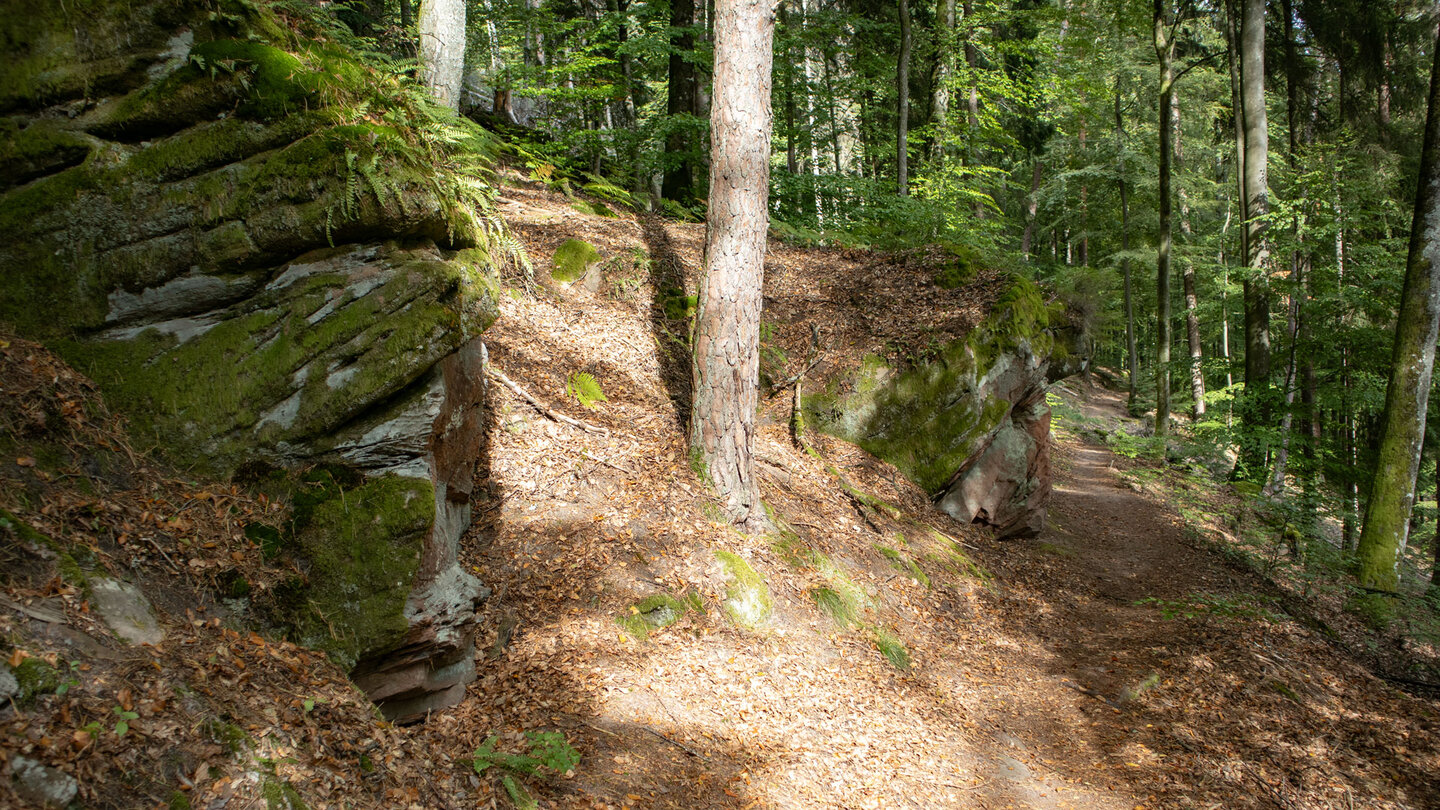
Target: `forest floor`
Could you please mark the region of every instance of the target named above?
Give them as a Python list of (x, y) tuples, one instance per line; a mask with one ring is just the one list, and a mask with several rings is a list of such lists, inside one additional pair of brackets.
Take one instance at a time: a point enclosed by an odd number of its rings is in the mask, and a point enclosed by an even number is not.
[[(509, 388), (494, 384), (485, 477), (462, 559), (495, 592), (484, 607), (476, 681), (463, 704), (408, 729), (377, 722), (335, 668), (316, 654), (224, 627), (222, 605), (186, 612), (189, 590), (158, 601), (169, 637), (156, 648), (118, 648), (103, 639), (81, 590), (21, 570), (38, 562), (8, 558), (0, 625), (14, 664), (28, 655), (58, 661), (90, 649), (73, 682), (21, 712), (0, 708), (1, 743), (78, 776), (86, 806), (289, 807), (289, 783), (314, 807), (508, 808), (500, 766), (475, 773), (470, 755), (494, 734), (497, 751), (524, 754), (527, 732), (561, 732), (581, 757), (569, 773), (508, 774), (547, 808), (1074, 808), (1078, 809), (1440, 808), (1440, 703), (1406, 694), (1371, 673), (1352, 645), (1329, 639), (1273, 585), (1223, 552), (1241, 504), (1224, 484), (1115, 453), (1095, 436), (1139, 431), (1119, 395), (1074, 379), (1055, 387), (1054, 487), (1048, 528), (1036, 539), (1002, 542), (948, 519), (894, 469), (847, 442), (813, 434), (813, 457), (791, 441), (789, 393), (764, 398), (757, 443), (762, 488), (782, 530), (748, 537), (729, 528), (691, 466), (683, 430), (688, 392), (684, 312), (664, 305), (666, 289), (695, 289), (704, 226), (578, 213), (565, 196), (511, 176), (500, 208), (535, 263), (535, 284), (510, 269), (500, 319), (485, 336), (494, 367), (547, 407), (592, 427), (551, 420)], [(872, 353), (910, 363), (975, 325), (1004, 283), (984, 274), (956, 291), (933, 285), (933, 256), (794, 247), (774, 240), (766, 269), (766, 377), (783, 381), (818, 357), (805, 385), (823, 388)], [(237, 520), (277, 508), (230, 488), (204, 490), (140, 466), (80, 493), (72, 475), (39, 477), (32, 458), (1, 469), (0, 504), (55, 537), (91, 532), (98, 558), (113, 569), (213, 586), (212, 569), (238, 564), (258, 589), (267, 581), (256, 551), (236, 538)], [(0, 340), (7, 377), (1, 428), (60, 424), (60, 415), (24, 411), (25, 402), (83, 400), (94, 391), (33, 345)], [(735, 554), (766, 581), (771, 615), (749, 630), (726, 614), (740, 580), (716, 553)], [(549, 256), (569, 238), (589, 240), (602, 258), (574, 284), (551, 283)], [(71, 442), (124, 449), (114, 426), (81, 425), (68, 405)], [(593, 375), (607, 398), (589, 410), (567, 389), (577, 371)], [(131, 712), (127, 735), (110, 726)]]
[[(689, 374), (677, 342), (684, 329), (655, 305), (661, 285), (695, 289), (704, 226), (574, 214), (562, 196), (518, 181), (505, 192), (505, 212), (544, 277), (554, 248), (571, 237), (591, 241), (604, 258), (585, 281), (510, 299), (488, 339), (494, 364), (541, 399), (608, 430), (601, 436), (548, 421), (507, 391), (499, 391), (490, 457), (493, 502), (469, 539), (481, 578), (493, 586), (481, 679), (462, 709), (420, 731), (474, 747), (492, 732), (517, 751), (525, 729), (560, 729), (585, 757), (573, 777), (537, 785), (540, 796), (563, 807), (1382, 808), (1440, 807), (1440, 707), (1393, 689), (1272, 604), (1273, 585), (1230, 563), (1180, 519), (1153, 479), (1122, 474), (1143, 464), (1116, 455), (1078, 430), (1057, 430), (1056, 483), (1048, 531), (1034, 540), (998, 543), (941, 515), (892, 468), (845, 442), (815, 436), (821, 460), (797, 450), (789, 435), (790, 396), (773, 396), (763, 408), (757, 448), (766, 500), (794, 535), (745, 538), (726, 527), (690, 468), (682, 429)], [(787, 379), (810, 357), (810, 324), (821, 328), (822, 361), (811, 373), (818, 388), (875, 352), (905, 363), (975, 324), (998, 287), (990, 278), (949, 293), (933, 286), (927, 256), (797, 248), (773, 240), (766, 268), (765, 335), (770, 379)], [(768, 581), (775, 615), (758, 631), (740, 629), (720, 610), (728, 587), (716, 551), (739, 553)], [(639, 640), (618, 623), (655, 593), (698, 596), (705, 607)], [(1139, 431), (1118, 395), (1077, 383), (1059, 391), (1077, 421)], [(817, 607), (816, 591), (848, 587), (863, 593), (861, 616), (836, 618)], [(565, 390), (572, 372), (592, 372), (610, 399), (588, 415)], [(1203, 494), (1218, 525), (1240, 506), (1219, 482)], [(897, 507), (894, 512), (846, 495), (836, 471), (865, 493)], [(886, 640), (902, 644), (909, 662), (891, 663)]]

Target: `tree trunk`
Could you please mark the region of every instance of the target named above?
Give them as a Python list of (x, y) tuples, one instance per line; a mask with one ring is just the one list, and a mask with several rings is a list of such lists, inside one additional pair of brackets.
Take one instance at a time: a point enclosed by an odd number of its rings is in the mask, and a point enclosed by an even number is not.
[(1124, 146), (1124, 128), (1119, 78), (1117, 75), (1114, 108), (1117, 149), (1117, 181), (1121, 211), (1121, 246), (1122, 250), (1121, 265), (1123, 277), (1126, 337), (1128, 390), (1128, 404), (1134, 407), (1138, 394), (1137, 375), (1138, 371), (1136, 334), (1133, 303), (1131, 270), (1128, 252), (1130, 247), (1129, 236), (1129, 193), (1123, 156)]
[(400, 22), (402, 27), (408, 29), (414, 21), (413, 13), (412, 0), (400, 0), (399, 6), (400, 14)]
[[(1264, 94), (1264, 0), (1243, 0), (1243, 16), (1240, 34), (1240, 69), (1244, 140), (1244, 188), (1248, 276), (1244, 284), (1245, 332), (1245, 407), (1241, 413), (1252, 428), (1268, 428), (1272, 420), (1270, 397), (1270, 302), (1269, 275), (1271, 260), (1266, 221), (1268, 210), (1268, 128)], [(1242, 454), (1238, 462), (1241, 474), (1258, 480), (1263, 474), (1268, 450), (1261, 441), (1249, 441), (1242, 444)]]
[(1170, 352), (1171, 348), (1170, 287), (1172, 232), (1171, 172), (1172, 166), (1172, 129), (1171, 125), (1174, 78), (1174, 42), (1168, 29), (1167, 0), (1153, 0), (1153, 43), (1159, 60), (1160, 74), (1159, 91), (1159, 145), (1158, 160), (1159, 216), (1157, 269), (1156, 362), (1155, 368), (1156, 392), (1155, 436), (1163, 438), (1168, 435), (1170, 410)]
[(932, 92), (931, 115), (932, 129), (931, 140), (931, 156), (938, 162), (943, 162), (949, 122), (949, 110), (955, 66), (955, 50), (956, 0), (937, 0), (936, 31), (936, 66)]
[(1029, 194), (1026, 203), (1026, 222), (1022, 237), (1021, 251), (1028, 260), (1031, 254), (1038, 207), (1037, 193), (1040, 186), (1042, 174), (1042, 162), (1038, 156), (1032, 156), (1032, 174)]
[(420, 64), (422, 82), (437, 102), (453, 111), (459, 111), (465, 52), (465, 0), (427, 0), (421, 5), (419, 19)]
[(763, 270), (768, 222), (768, 185), (771, 127), (771, 78), (774, 20), (771, 3), (766, 0), (718, 0), (715, 9), (714, 87), (711, 123), (711, 168), (705, 256), (707, 265), (696, 323), (691, 446), (702, 460), (729, 517), (745, 531), (759, 531), (768, 526), (753, 468), (755, 415), (758, 399), (759, 343)]
[[(978, 82), (978, 51), (973, 41), (974, 27), (968, 24), (974, 13), (972, 0), (964, 0), (961, 7), (967, 24), (964, 46), (964, 54), (969, 76), (967, 104), (967, 132), (965, 142), (965, 159), (968, 165), (974, 165), (976, 161), (975, 141), (977, 137), (979, 122), (978, 115), (979, 105)], [(974, 214), (977, 219), (984, 219), (986, 215), (985, 205), (978, 201), (974, 205)]]
[[(1182, 258), (1182, 285), (1185, 304), (1185, 316), (1192, 402), (1191, 412), (1193, 420), (1198, 422), (1205, 413), (1205, 383), (1203, 373), (1203, 348), (1199, 324), (1197, 283), (1194, 259), (1187, 255)], [(1171, 101), (1174, 131), (1174, 167), (1176, 172), (1181, 171), (1183, 164), (1182, 118), (1176, 92), (1172, 88)], [(1192, 230), (1188, 197), (1182, 186), (1178, 194), (1181, 205), (1181, 231), (1188, 245), (1192, 235)]]
[[(668, 71), (667, 114), (671, 116), (693, 115), (696, 107), (696, 85), (695, 68), (692, 59), (695, 48), (693, 28), (695, 21), (695, 0), (671, 0), (670, 17), (670, 35), (672, 51), (669, 56)], [(665, 198), (685, 203), (691, 202), (694, 198), (693, 146), (687, 128), (676, 128), (672, 121), (672, 128), (667, 136), (666, 150), (676, 163), (666, 167), (662, 185), (662, 193)]]
[(912, 27), (908, 0), (899, 0), (899, 12), (901, 31), (901, 38), (897, 69), (897, 193), (901, 196), (909, 196), (908, 159), (908, 125), (910, 101), (909, 73), (912, 45)]
[(785, 121), (786, 165), (787, 173), (793, 177), (798, 174), (799, 167), (797, 153), (796, 104), (794, 82), (794, 56), (789, 44), (795, 39), (795, 31), (790, 27), (787, 3), (782, 0), (777, 6), (778, 21), (785, 32), (787, 38), (782, 69), (783, 79), (783, 98)]
[(1400, 556), (1406, 543), (1406, 529), (1415, 498), (1414, 484), (1420, 459), (1438, 335), (1440, 331), (1440, 54), (1436, 55), (1432, 76), (1420, 174), (1404, 284), (1402, 292), (1375, 475), (1357, 551), (1359, 584), (1364, 588), (1387, 592), (1397, 591)]

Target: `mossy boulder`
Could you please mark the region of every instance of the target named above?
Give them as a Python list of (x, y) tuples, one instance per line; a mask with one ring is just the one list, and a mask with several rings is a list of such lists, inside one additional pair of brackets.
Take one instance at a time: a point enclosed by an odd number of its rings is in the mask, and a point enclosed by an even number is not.
[(586, 241), (578, 239), (569, 239), (557, 248), (552, 258), (553, 267), (551, 275), (554, 280), (564, 283), (571, 283), (585, 276), (590, 266), (601, 258), (598, 251)]
[(138, 443), (195, 472), (223, 479), (257, 463), (288, 471), (283, 497), (305, 502), (305, 469), (351, 469), (339, 499), (309, 506), (306, 518), (256, 534), (271, 555), (288, 552), (304, 574), (291, 585), (294, 613), (284, 624), (349, 667), (390, 714), (419, 713), (457, 698), (472, 677), (474, 606), (486, 591), (455, 562), (483, 442), (484, 348), (479, 337), (496, 317), (498, 295), (483, 236), (490, 220), (480, 159), (485, 134), (424, 102), (422, 92), (330, 40), (300, 9), (278, 17), (268, 6), (235, 0), (77, 0), (3, 16), (0, 27), (9, 60), (0, 82), (0, 253), (0, 319), (55, 349), (97, 383), (111, 405), (126, 414)]
[(755, 630), (767, 623), (773, 612), (773, 601), (764, 578), (743, 558), (732, 552), (716, 551), (715, 556), (723, 571), (726, 582), (726, 595), (723, 605), (726, 612), (737, 625), (745, 629)]
[(854, 442), (887, 461), (938, 498), (942, 508), (958, 520), (993, 525), (1002, 536), (1026, 534), (1039, 530), (1049, 489), (1048, 440), (1049, 411), (1044, 399), (1046, 362), (1052, 347), (1046, 306), (1033, 282), (1016, 278), (1000, 297), (985, 320), (965, 337), (945, 345), (936, 359), (899, 373), (878, 357), (868, 357), (843, 390), (806, 397), (806, 418), (815, 428)]

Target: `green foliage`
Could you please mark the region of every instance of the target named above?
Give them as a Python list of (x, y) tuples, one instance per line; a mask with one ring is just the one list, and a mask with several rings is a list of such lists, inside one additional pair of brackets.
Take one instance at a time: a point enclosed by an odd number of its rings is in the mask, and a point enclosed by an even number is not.
[(585, 372), (576, 372), (571, 374), (567, 382), (566, 390), (568, 394), (575, 397), (582, 406), (591, 409), (598, 408), (598, 403), (608, 400), (594, 376)]
[(529, 749), (525, 754), (509, 754), (495, 750), (499, 740), (499, 735), (490, 735), (472, 755), (472, 766), (477, 774), (482, 774), (492, 767), (527, 776), (534, 776), (539, 774), (562, 775), (572, 772), (580, 761), (580, 755), (561, 732), (542, 732), (530, 731), (524, 733)]

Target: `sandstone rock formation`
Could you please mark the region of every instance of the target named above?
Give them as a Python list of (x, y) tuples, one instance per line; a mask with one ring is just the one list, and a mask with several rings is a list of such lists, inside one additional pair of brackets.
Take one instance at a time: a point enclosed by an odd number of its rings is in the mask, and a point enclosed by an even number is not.
[(427, 126), (436, 113), (316, 31), (309, 36), (246, 3), (145, 0), (91, 3), (81, 11), (47, 3), (5, 20), (9, 64), (0, 85), (0, 269), (6, 280), (0, 319), (52, 347), (98, 383), (111, 404), (128, 415), (135, 438), (185, 467), (216, 477), (238, 476), (295, 503), (284, 525), (251, 527), (255, 539), (305, 573), (279, 592), (254, 595), (255, 610), (303, 641), (331, 652), (393, 717), (411, 717), (458, 699), (473, 678), (473, 609), (487, 591), (455, 562), (483, 445), (484, 347), (479, 338), (496, 316), (496, 286), (489, 269), (483, 184)]
[(875, 357), (866, 362), (847, 392), (837, 396), (817, 395), (806, 398), (807, 419), (819, 429), (855, 442), (891, 464), (934, 495), (939, 507), (958, 521), (992, 526), (1000, 537), (1031, 536), (1042, 528), (1050, 489), (1049, 446), (1050, 411), (1045, 399), (1047, 363), (1052, 343), (1046, 308), (1033, 284), (1017, 279), (983, 322), (965, 338), (945, 346), (939, 358), (899, 374)]

